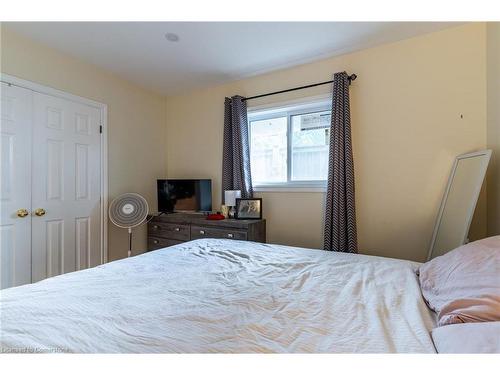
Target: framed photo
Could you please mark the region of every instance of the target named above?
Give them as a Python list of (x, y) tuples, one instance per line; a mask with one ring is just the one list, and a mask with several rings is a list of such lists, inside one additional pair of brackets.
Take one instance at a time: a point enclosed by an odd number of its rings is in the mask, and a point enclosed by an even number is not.
[(236, 198), (236, 219), (262, 219), (262, 198)]

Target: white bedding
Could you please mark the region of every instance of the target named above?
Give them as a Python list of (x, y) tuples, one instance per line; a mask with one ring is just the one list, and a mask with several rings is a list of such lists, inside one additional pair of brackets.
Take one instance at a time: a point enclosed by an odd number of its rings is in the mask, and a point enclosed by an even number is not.
[(423, 301), (415, 272), (418, 263), (392, 259), (239, 241), (210, 239), (194, 241), (103, 265), (95, 268), (54, 277), (37, 283), (1, 291), (0, 304), (0, 340), (2, 351), (99, 352), (103, 353), (120, 352), (154, 353), (188, 352), (435, 352), (430, 333), (436, 320)]

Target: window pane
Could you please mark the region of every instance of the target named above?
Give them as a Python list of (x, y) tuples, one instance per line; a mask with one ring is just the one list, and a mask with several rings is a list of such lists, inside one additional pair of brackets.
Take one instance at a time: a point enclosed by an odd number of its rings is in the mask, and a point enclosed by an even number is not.
[(292, 157), (291, 178), (294, 181), (313, 181), (326, 180), (328, 171), (328, 159), (331, 113), (328, 111), (318, 112), (291, 116), (292, 128), (292, 148), (291, 153)]
[(251, 138), (250, 151), (252, 180), (256, 183), (287, 182), (287, 118), (285, 117), (271, 119), (254, 121), (250, 121), (250, 132)]

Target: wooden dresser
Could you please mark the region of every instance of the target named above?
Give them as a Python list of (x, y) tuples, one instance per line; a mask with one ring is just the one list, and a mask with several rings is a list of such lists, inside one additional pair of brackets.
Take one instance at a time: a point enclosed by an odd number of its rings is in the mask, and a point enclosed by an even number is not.
[(154, 217), (148, 224), (148, 251), (175, 245), (187, 241), (204, 238), (220, 238), (253, 241), (266, 243), (266, 224), (265, 220), (243, 220), (229, 219), (214, 221), (216, 220), (207, 220), (204, 214), (173, 213)]

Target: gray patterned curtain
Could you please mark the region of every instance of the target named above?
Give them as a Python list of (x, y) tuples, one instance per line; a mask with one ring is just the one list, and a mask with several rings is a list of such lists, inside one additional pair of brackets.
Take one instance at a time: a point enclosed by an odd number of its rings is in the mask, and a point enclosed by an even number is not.
[(223, 151), (222, 192), (222, 201), (224, 201), (224, 190), (241, 190), (241, 194), (242, 198), (253, 198), (253, 191), (251, 181), (250, 161), (246, 101), (243, 101), (241, 96), (235, 96), (225, 99)]
[(346, 72), (334, 73), (330, 142), (328, 179), (326, 201), (324, 233), (324, 249), (328, 250), (353, 253), (357, 253), (357, 231), (356, 226), (355, 203), (354, 168), (351, 138), (349, 91), (349, 80)]

